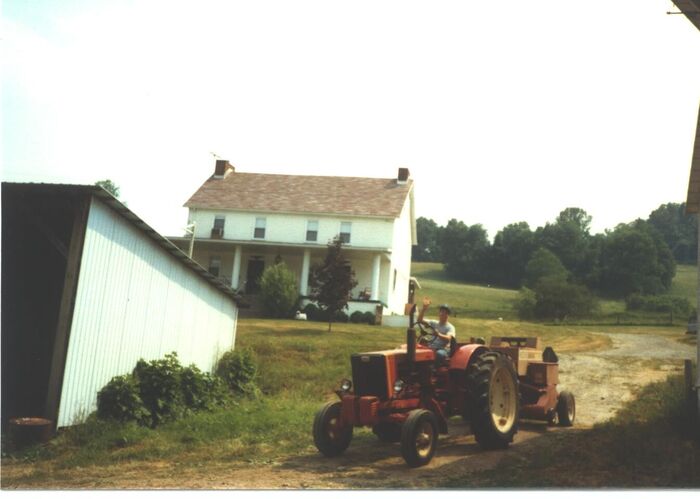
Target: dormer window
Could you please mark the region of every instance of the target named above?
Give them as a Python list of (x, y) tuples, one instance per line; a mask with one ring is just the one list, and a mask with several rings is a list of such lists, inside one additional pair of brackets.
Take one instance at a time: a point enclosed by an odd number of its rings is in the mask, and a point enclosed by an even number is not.
[(341, 222), (340, 227), (339, 237), (343, 244), (350, 244), (351, 240), (351, 222)]
[(308, 242), (316, 242), (318, 238), (318, 221), (309, 220), (307, 223), (306, 240)]
[(253, 234), (254, 239), (265, 239), (266, 223), (266, 218), (262, 217), (257, 217), (255, 223), (254, 236)]

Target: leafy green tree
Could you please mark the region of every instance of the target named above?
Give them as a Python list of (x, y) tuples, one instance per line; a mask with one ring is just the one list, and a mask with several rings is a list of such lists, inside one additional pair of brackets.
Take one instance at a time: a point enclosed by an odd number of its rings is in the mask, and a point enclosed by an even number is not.
[(545, 248), (538, 248), (533, 254), (526, 266), (524, 282), (529, 288), (534, 288), (541, 279), (546, 277), (559, 279), (564, 281), (568, 278), (569, 273), (557, 256), (552, 252)]
[(440, 245), (446, 272), (452, 277), (468, 281), (483, 282), (487, 281), (486, 263), (488, 256), (489, 243), (486, 230), (479, 224), (468, 226), (461, 221), (452, 218), (440, 232)]
[(524, 282), (526, 266), (532, 255), (535, 248), (534, 234), (526, 222), (519, 222), (507, 226), (497, 233), (489, 250), (490, 255), (487, 266), (488, 280), (499, 285), (517, 288)]
[(119, 199), (120, 189), (113, 181), (109, 179), (97, 181), (94, 185), (102, 187), (106, 190), (116, 198)]
[(624, 297), (633, 293), (648, 294), (656, 294), (669, 290), (675, 271), (675, 263), (668, 247), (659, 233), (648, 224), (639, 220), (630, 224), (620, 224), (607, 237), (603, 245), (601, 256), (601, 270), (600, 289), (605, 294), (617, 297)]
[(295, 275), (289, 270), (285, 263), (280, 262), (265, 269), (260, 279), (260, 298), (267, 315), (272, 317), (279, 318), (289, 317), (298, 301), (299, 295), (297, 289), (297, 284)]
[(412, 247), (412, 260), (424, 262), (442, 262), (440, 248), (438, 241), (440, 228), (434, 220), (420, 217), (416, 221), (417, 241), (417, 245)]
[(538, 245), (548, 249), (556, 255), (562, 263), (578, 280), (583, 281), (585, 277), (586, 266), (585, 257), (588, 252), (590, 241), (590, 229), (591, 217), (583, 210), (579, 208), (565, 208), (559, 215), (554, 224), (547, 223), (544, 227), (538, 228), (536, 232), (536, 240)]
[(697, 262), (697, 252), (698, 236), (697, 217), (693, 215), (689, 215), (685, 214), (685, 203), (667, 203), (660, 206), (651, 213), (648, 218), (648, 223), (658, 231), (671, 251), (677, 263), (694, 264)]
[(357, 285), (354, 272), (342, 251), (342, 240), (336, 237), (328, 246), (324, 261), (318, 264), (313, 265), (310, 272), (310, 292), (309, 296), (312, 300), (317, 302), (327, 315), (329, 322), (328, 332), (331, 331), (333, 321), (339, 312), (346, 309), (351, 290)]

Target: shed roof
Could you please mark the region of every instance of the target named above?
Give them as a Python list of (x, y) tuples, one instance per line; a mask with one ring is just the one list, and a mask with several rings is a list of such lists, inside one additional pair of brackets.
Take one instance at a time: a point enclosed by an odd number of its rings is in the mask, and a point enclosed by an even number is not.
[(700, 211), (700, 109), (699, 107), (694, 147), (691, 163), (691, 168), (686, 205), (686, 214), (697, 213)]
[(192, 196), (183, 206), (193, 208), (269, 212), (329, 214), (339, 215), (395, 218), (399, 217), (413, 185), (412, 179), (402, 184), (395, 179), (375, 178), (244, 173), (232, 171), (223, 178), (212, 175)]
[(2, 182), (5, 186), (18, 190), (24, 189), (35, 192), (48, 191), (70, 195), (90, 195), (94, 196), (106, 204), (145, 235), (170, 254), (182, 264), (190, 269), (204, 280), (238, 304), (240, 304), (240, 298), (236, 292), (207, 271), (171, 242), (152, 228), (125, 205), (102, 187), (93, 185), (33, 183), (18, 183)]
[(700, 30), (700, 0), (673, 0), (673, 2), (677, 7), (690, 21), (692, 23)]

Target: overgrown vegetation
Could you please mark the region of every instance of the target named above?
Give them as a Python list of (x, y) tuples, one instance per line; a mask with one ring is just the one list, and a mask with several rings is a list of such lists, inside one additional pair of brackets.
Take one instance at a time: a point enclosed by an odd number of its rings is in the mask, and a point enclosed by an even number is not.
[(140, 359), (131, 374), (113, 377), (99, 392), (97, 399), (97, 416), (101, 419), (127, 423), (131, 422), (155, 428), (165, 422), (179, 419), (193, 412), (210, 411), (218, 407), (226, 407), (231, 401), (231, 395), (251, 395), (256, 393), (255, 380), (256, 368), (251, 352), (234, 350), (224, 354), (217, 365), (216, 375), (201, 372), (195, 365), (185, 367), (181, 365), (175, 352), (165, 355), (163, 359), (147, 361)]

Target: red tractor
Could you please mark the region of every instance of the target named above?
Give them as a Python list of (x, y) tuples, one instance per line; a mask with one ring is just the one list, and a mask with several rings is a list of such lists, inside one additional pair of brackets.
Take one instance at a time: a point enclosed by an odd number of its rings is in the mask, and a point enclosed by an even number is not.
[[(483, 449), (502, 449), (508, 447), (517, 431), (520, 417), (543, 420), (567, 426), (573, 425), (575, 414), (574, 396), (568, 392), (557, 393), (558, 373), (558, 360), (551, 347), (540, 351), (539, 338), (493, 338), (489, 347), (472, 339), (469, 343), (452, 342), (450, 356), (446, 363), (437, 365), (434, 351), (422, 344), (436, 332), (425, 323), (414, 323), (415, 306), (411, 312), (406, 344), (393, 350), (355, 354), (351, 356), (352, 380), (344, 379), (336, 393), (340, 401), (326, 403), (316, 414), (313, 425), (313, 441), (320, 452), (329, 457), (337, 456), (346, 450), (352, 438), (354, 427), (370, 427), (382, 442), (400, 442), (402, 456), (410, 466), (421, 466), (430, 462), (436, 449), (438, 435), (448, 433), (448, 418), (459, 414), (468, 422), (477, 441)], [(420, 332), (417, 339), (415, 324)]]

